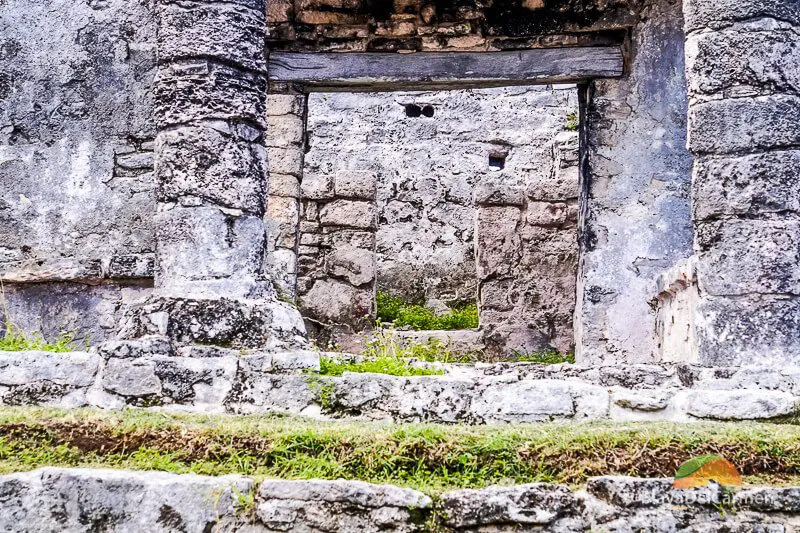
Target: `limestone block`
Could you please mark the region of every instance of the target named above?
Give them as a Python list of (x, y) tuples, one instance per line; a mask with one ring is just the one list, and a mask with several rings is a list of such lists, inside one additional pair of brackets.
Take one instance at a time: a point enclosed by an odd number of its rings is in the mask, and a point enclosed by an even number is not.
[(374, 200), (377, 192), (377, 177), (373, 172), (356, 170), (337, 171), (334, 180), (334, 189), (337, 197), (350, 198), (369, 200)]
[(227, 278), (252, 278), (259, 274), (263, 260), (265, 237), (265, 223), (258, 217), (228, 215), (214, 207), (197, 207), (193, 208), (175, 208), (158, 213), (155, 218), (156, 233), (159, 244), (157, 251), (158, 282), (164, 285), (186, 281)]
[(625, 389), (617, 389), (612, 392), (613, 403), (618, 406), (637, 411), (651, 412), (663, 410), (668, 406), (670, 400), (674, 395), (674, 391), (668, 390), (661, 390), (649, 391), (647, 390), (633, 391)]
[(156, 124), (161, 128), (178, 125), (197, 120), (204, 120), (246, 121), (257, 127), (259, 131), (252, 136), (261, 137), (261, 132), (266, 126), (263, 94), (266, 92), (266, 79), (262, 74), (246, 72), (224, 65), (219, 65), (205, 59), (192, 59), (163, 66), (159, 69), (153, 87)]
[(160, 6), (159, 27), (159, 61), (164, 62), (187, 58), (204, 57), (218, 58), (224, 63), (237, 65), (250, 70), (262, 72), (266, 71), (264, 47), (265, 30), (263, 9), (255, 9), (229, 3), (203, 3), (185, 7), (178, 4)]
[(782, 92), (800, 92), (800, 38), (794, 30), (765, 31), (772, 28), (767, 27), (762, 31), (744, 31), (740, 29), (717, 32), (698, 33), (687, 38), (687, 68), (690, 94), (711, 94), (725, 91), (729, 94), (748, 95)]
[(332, 280), (321, 279), (314, 282), (308, 292), (299, 296), (298, 302), (304, 313), (316, 319), (328, 323), (359, 324), (373, 316), (375, 312), (374, 290), (371, 286), (364, 289), (354, 287), (348, 283)]
[(511, 184), (503, 182), (495, 183), (481, 183), (476, 186), (474, 194), (474, 203), (478, 206), (522, 206), (524, 203), (524, 196), (522, 188), (515, 184)]
[(320, 211), (320, 221), (323, 226), (340, 226), (364, 229), (376, 229), (377, 225), (377, 212), (375, 204), (363, 201), (343, 200), (335, 200), (324, 205)]
[(306, 199), (318, 200), (331, 199), (335, 197), (334, 184), (334, 179), (331, 174), (321, 173), (306, 173), (303, 177), (301, 185), (302, 197)]
[(478, 209), (476, 245), (478, 277), (483, 278), (494, 276), (509, 275), (514, 264), (519, 262), (521, 238), (516, 230), (521, 214), (519, 207), (510, 207), (487, 207)]
[(106, 359), (111, 358), (139, 358), (154, 355), (173, 355), (173, 347), (169, 337), (158, 335), (147, 335), (135, 340), (108, 340), (99, 347), (99, 354)]
[(9, 531), (19, 531), (22, 525), (26, 531), (64, 531), (68, 532), (89, 531), (209, 531), (215, 528), (227, 528), (226, 524), (235, 522), (240, 495), (253, 494), (253, 481), (239, 476), (210, 477), (194, 475), (178, 475), (161, 472), (136, 472), (107, 469), (84, 469), (42, 468), (30, 472), (10, 474), (0, 477), (0, 489), (11, 496), (0, 505), (0, 528)]
[(303, 110), (305, 106), (305, 97), (301, 95), (275, 94), (268, 94), (266, 107), (268, 116), (278, 116), (292, 114), (299, 116), (303, 116)]
[(377, 485), (356, 481), (343, 480), (327, 481), (317, 480), (299, 481), (267, 480), (260, 484), (258, 491), (256, 513), (261, 522), (270, 530), (315, 531), (362, 531), (366, 533), (382, 531), (408, 532), (423, 531), (423, 526), (418, 519), (420, 511), (429, 509), (432, 505), (430, 498), (416, 491), (385, 485)]
[(269, 116), (267, 121), (266, 142), (266, 146), (279, 147), (296, 147), (302, 144), (304, 132), (304, 125), (302, 117), (294, 115), (285, 115), (281, 116)]
[(749, 364), (782, 366), (791, 363), (796, 365), (800, 351), (800, 298), (787, 296), (737, 297), (711, 297), (703, 299), (696, 310), (695, 324), (698, 347), (698, 363), (707, 366), (733, 366)]
[(483, 332), (475, 330), (429, 330), (425, 331), (396, 331), (397, 338), (409, 344), (421, 344), (426, 345), (432, 342), (436, 342), (445, 347), (450, 351), (454, 353), (465, 353), (478, 352), (484, 349)]
[(163, 334), (178, 343), (214, 344), (239, 348), (261, 348), (276, 343), (290, 343), (296, 347), (305, 346), (305, 329), (299, 311), (289, 304), (271, 299), (235, 299), (215, 297), (199, 298), (189, 298), (171, 297), (158, 294), (129, 307), (119, 333), (122, 338), (137, 338), (153, 331), (151, 316), (161, 314)]
[(209, 406), (213, 408), (220, 408), (231, 391), (238, 366), (237, 357), (231, 356), (213, 358), (209, 357), (198, 359), (182, 357), (171, 357), (157, 356), (152, 358), (155, 363), (155, 374), (161, 384), (162, 394), (169, 403), (188, 404), (198, 406)]
[(347, 244), (343, 244), (333, 248), (327, 257), (327, 272), (334, 277), (346, 279), (351, 285), (358, 287), (372, 282), (375, 278), (375, 255), (372, 250), (361, 248)]
[(697, 267), (697, 274), (700, 290), (712, 295), (741, 295), (751, 293), (781, 293), (800, 294), (800, 222), (793, 220), (754, 220), (733, 219), (702, 223), (697, 226), (697, 244), (701, 251), (701, 258)]
[(48, 260), (28, 260), (9, 262), (0, 264), (0, 279), (5, 283), (32, 283), (56, 281), (90, 281), (95, 283), (104, 277), (102, 262), (98, 259), (81, 260), (67, 259), (50, 259)]
[(346, 372), (341, 379), (332, 381), (334, 388), (330, 398), (334, 409), (341, 412), (366, 412), (376, 418), (386, 418), (392, 415), (386, 411), (386, 405), (399, 401), (402, 397), (407, 378), (400, 378), (381, 374), (359, 373), (352, 373)]
[(297, 177), (292, 175), (269, 172), (269, 196), (278, 196), (294, 198), (300, 198), (300, 183)]
[(694, 207), (695, 217), (700, 220), (717, 215), (751, 215), (787, 211), (800, 212), (800, 175), (797, 171), (800, 166), (800, 151), (796, 150), (768, 152), (737, 157), (725, 157), (721, 158), (703, 157), (696, 160), (694, 174)]
[(567, 221), (568, 211), (567, 204), (563, 202), (530, 202), (524, 214), (527, 224), (535, 226), (552, 227), (556, 227), (564, 225)]
[(688, 414), (700, 418), (727, 420), (767, 419), (791, 414), (795, 411), (796, 403), (794, 396), (786, 392), (757, 390), (736, 390), (732, 391), (694, 391), (689, 396), (687, 410)]
[(763, 512), (776, 512), (796, 514), (800, 511), (800, 488), (796, 487), (763, 487), (740, 490), (734, 496), (733, 502), (737, 509), (758, 511)]
[(800, 128), (796, 127), (800, 119), (800, 97), (791, 95), (778, 95), (750, 98), (742, 98), (719, 100), (696, 104), (690, 107), (689, 148), (696, 153), (712, 153), (721, 154), (744, 151), (752, 152), (761, 149), (771, 149), (795, 146), (800, 144)]
[(535, 483), (510, 487), (496, 486), (478, 490), (474, 489), (457, 490), (444, 493), (440, 499), (445, 518), (445, 524), (454, 528), (475, 528), (502, 527), (511, 523), (529, 527), (542, 527), (556, 531), (568, 531), (565, 521), (573, 527), (572, 531), (584, 530), (583, 521), (580, 517), (580, 505), (576, 497), (567, 486), (542, 483)]
[(303, 168), (303, 154), (302, 150), (295, 147), (268, 147), (267, 150), (269, 166), (269, 172), (273, 173), (287, 174), (295, 176), (302, 176)]
[(261, 146), (241, 138), (234, 129), (224, 125), (218, 128), (204, 127), (183, 127), (160, 132), (156, 141), (159, 157), (156, 173), (158, 180), (158, 196), (160, 201), (174, 201), (184, 196), (194, 196), (223, 207), (237, 209), (259, 216), (264, 214), (265, 206), (267, 162), (265, 150)]
[(100, 362), (100, 356), (84, 352), (74, 352), (60, 353), (33, 351), (13, 352), (0, 352), (0, 385), (7, 386), (27, 385), (36, 382), (48, 381), (58, 385), (74, 387), (87, 387), (91, 385), (98, 370)]
[(296, 350), (288, 352), (280, 352), (271, 354), (271, 366), (273, 371), (280, 372), (304, 371), (308, 370), (315, 371), (319, 371), (320, 365), (320, 352), (313, 350)]
[(107, 361), (102, 375), (102, 387), (106, 391), (123, 396), (130, 397), (156, 396), (162, 393), (162, 384), (156, 374), (156, 365), (154, 361), (149, 359), (124, 359), (112, 358)]
[(241, 373), (226, 405), (229, 411), (238, 414), (244, 414), (270, 412), (279, 412), (300, 413), (314, 404), (317, 397), (317, 392), (311, 388), (308, 376), (298, 375), (273, 375), (258, 371), (247, 371)]
[(403, 385), (402, 393), (395, 397), (386, 399), (387, 409), (396, 421), (416, 422), (459, 423), (469, 419), (471, 398), (474, 394), (475, 384), (471, 379), (420, 376), (408, 378)]
[(480, 397), (475, 398), (471, 407), (472, 416), (487, 423), (494, 422), (528, 423), (544, 421), (559, 418), (572, 418), (576, 413), (572, 395), (568, 386), (562, 382), (543, 380), (526, 381), (510, 384), (503, 384), (488, 388)]
[(761, 18), (770, 18), (789, 22), (795, 25), (800, 25), (800, 6), (793, 0), (752, 0), (745, 2), (738, 0), (684, 0), (684, 7), (687, 32), (708, 28), (717, 29), (728, 26), (737, 21), (744, 21)]
[(586, 489), (589, 494), (609, 504), (626, 509), (645, 508), (655, 508), (671, 502), (711, 506), (720, 502), (723, 494), (721, 487), (715, 484), (693, 489), (673, 489), (673, 480), (661, 478), (639, 478), (624, 476), (603, 476), (588, 480)]

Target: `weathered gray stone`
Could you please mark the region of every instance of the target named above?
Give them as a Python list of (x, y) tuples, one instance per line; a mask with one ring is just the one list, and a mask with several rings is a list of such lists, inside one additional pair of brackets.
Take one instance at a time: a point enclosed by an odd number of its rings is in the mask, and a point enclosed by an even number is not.
[(228, 3), (201, 3), (185, 7), (178, 4), (160, 6), (159, 21), (159, 60), (164, 62), (190, 58), (200, 58), (213, 57), (248, 69), (262, 72), (266, 69), (264, 53), (264, 10), (249, 8)]
[(586, 490), (589, 494), (615, 506), (625, 508), (651, 508), (672, 505), (690, 505), (694, 504), (711, 507), (720, 504), (723, 493), (720, 485), (714, 484), (693, 489), (673, 489), (673, 479), (655, 478), (639, 478), (624, 476), (604, 476), (590, 479), (587, 484)]
[(701, 253), (697, 273), (700, 290), (715, 296), (744, 295), (753, 293), (766, 294), (800, 294), (800, 221), (780, 219), (767, 221), (745, 220), (726, 220), (699, 224), (697, 228), (697, 244)]
[(571, 418), (577, 413), (569, 387), (565, 383), (543, 380), (506, 384), (499, 384), (486, 390), (480, 397), (475, 399), (471, 407), (472, 415), (479, 419), (487, 421), (521, 423), (536, 422), (561, 418)]
[(716, 0), (712, 2), (705, 0), (684, 0), (687, 26), (687, 31), (693, 31), (707, 28), (718, 29), (729, 26), (738, 21), (745, 21), (761, 18), (770, 18), (781, 21), (786, 21), (800, 26), (800, 8), (794, 0), (752, 0), (744, 3), (737, 0)]
[(173, 347), (169, 338), (164, 336), (156, 335), (147, 335), (135, 340), (113, 340), (107, 341), (100, 346), (99, 350), (99, 354), (105, 358), (139, 358), (154, 355), (163, 355), (168, 356), (173, 354)]
[[(260, 216), (265, 212), (265, 198), (266, 152), (262, 146), (241, 138), (236, 129), (223, 124), (217, 128), (207, 127), (183, 127), (160, 132), (155, 141), (159, 155), (156, 175), (159, 181), (158, 194), (160, 202), (178, 201), (187, 196), (199, 198), (210, 203)], [(241, 129), (247, 126), (237, 126)]]
[(377, 222), (377, 215), (375, 205), (369, 202), (349, 200), (336, 200), (324, 205), (320, 211), (320, 222), (324, 225), (350, 227), (364, 229), (375, 229)]
[(160, 68), (155, 80), (154, 91), (156, 123), (161, 128), (180, 126), (201, 120), (207, 120), (235, 122), (244, 121), (256, 127), (255, 131), (248, 132), (249, 140), (254, 140), (261, 137), (261, 130), (266, 126), (263, 96), (266, 89), (266, 80), (263, 75), (247, 72), (225, 65), (221, 65), (204, 58), (176, 62)]
[(377, 177), (372, 171), (355, 170), (339, 171), (334, 178), (334, 190), (337, 197), (370, 200), (375, 200), (377, 189)]
[(694, 212), (697, 219), (701, 220), (720, 215), (752, 215), (790, 211), (800, 213), (800, 189), (796, 169), (800, 167), (800, 150), (769, 152), (736, 157), (713, 158), (709, 157), (697, 158), (695, 166), (694, 195)]
[(318, 392), (313, 389), (314, 380), (306, 376), (290, 376), (272, 375), (259, 371), (243, 371), (237, 377), (236, 383), (226, 403), (228, 410), (234, 413), (243, 414), (262, 412), (278, 412), (301, 413), (316, 401)]
[(107, 361), (103, 373), (102, 385), (104, 390), (116, 394), (127, 397), (161, 396), (162, 384), (156, 373), (156, 363), (149, 359), (124, 359), (112, 358)]
[(800, 118), (800, 96), (788, 95), (776, 95), (751, 98), (734, 98), (695, 104), (690, 110), (689, 146), (693, 152), (723, 154), (742, 151), (753, 152), (759, 150), (789, 148), (800, 144), (800, 132), (796, 126)]
[(359, 289), (347, 283), (334, 280), (317, 280), (308, 291), (298, 297), (298, 303), (304, 313), (317, 320), (328, 323), (358, 324), (374, 315), (375, 300), (372, 289)]
[(686, 412), (694, 417), (727, 420), (768, 419), (788, 415), (795, 412), (797, 401), (791, 394), (782, 392), (754, 390), (738, 390), (736, 391), (697, 391), (690, 394)]
[(377, 485), (356, 481), (322, 481), (318, 480), (302, 481), (272, 481), (268, 480), (259, 485), (256, 515), (269, 530), (289, 531), (357, 531), (372, 532), (385, 531), (404, 532), (423, 531), (423, 517), (432, 504), (431, 499), (419, 492), (386, 485)]
[(750, 31), (740, 28), (719, 32), (698, 33), (687, 38), (687, 67), (690, 90), (694, 95), (711, 94), (724, 91), (744, 96), (782, 92), (800, 93), (800, 51), (796, 30), (788, 29), (772, 31), (778, 24), (769, 22), (759, 31)]
[(631, 391), (622, 389), (616, 390), (612, 393), (613, 403), (619, 406), (637, 411), (651, 412), (663, 410), (667, 407), (671, 398), (675, 393), (672, 391)]
[[(265, 223), (258, 217), (229, 215), (214, 207), (196, 207), (192, 208), (175, 208), (159, 213), (156, 218), (159, 246), (157, 252), (157, 286), (171, 289), (182, 284), (205, 280), (232, 279), (252, 280), (259, 274), (264, 251)], [(223, 248), (218, 244), (222, 242), (228, 243)]]
[(162, 532), (175, 531), (198, 532), (221, 528), (236, 521), (240, 495), (252, 495), (253, 481), (239, 476), (208, 477), (193, 475), (177, 475), (159, 472), (130, 472), (117, 470), (44, 468), (30, 472), (0, 476), (0, 492), (7, 496), (0, 507), (0, 528), (9, 531), (49, 532), (112, 531), (143, 531)]
[(73, 387), (87, 387), (92, 384), (99, 367), (100, 359), (97, 355), (83, 352), (75, 352), (59, 353), (35, 351), (23, 352), (0, 352), (0, 385), (8, 386), (27, 385), (33, 383), (45, 381)]
[(447, 492), (441, 496), (441, 506), (444, 513), (446, 525), (459, 529), (516, 524), (523, 527), (547, 527), (551, 530), (566, 530), (563, 523), (569, 520), (575, 531), (584, 529), (580, 515), (582, 511), (582, 504), (566, 486), (535, 483), (510, 487), (491, 487), (479, 490), (464, 490)]

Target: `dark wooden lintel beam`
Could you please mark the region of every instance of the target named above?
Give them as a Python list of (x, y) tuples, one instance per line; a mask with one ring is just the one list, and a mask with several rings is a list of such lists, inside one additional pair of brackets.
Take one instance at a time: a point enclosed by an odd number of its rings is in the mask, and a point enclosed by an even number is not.
[(581, 83), (591, 79), (620, 77), (624, 70), (624, 59), (620, 48), (616, 46), (599, 47), (552, 48), (497, 52), (423, 52), (408, 54), (382, 53), (305, 53), (277, 52), (270, 54), (268, 62), (269, 82), (277, 84), (297, 84), (308, 90), (373, 90), (438, 89), (530, 84), (567, 83)]

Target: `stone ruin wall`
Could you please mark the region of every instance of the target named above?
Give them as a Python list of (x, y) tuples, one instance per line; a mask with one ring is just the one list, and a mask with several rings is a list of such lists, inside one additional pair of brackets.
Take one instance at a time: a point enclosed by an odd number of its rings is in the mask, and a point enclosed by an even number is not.
[[(397, 2), (395, 12), (370, 13), (358, 2), (344, 4), (269, 2), (268, 41), (271, 50), (337, 50), (341, 51), (502, 50), (547, 46), (625, 43), (627, 70), (622, 79), (594, 81), (584, 94), (585, 144), (579, 236), (581, 249), (575, 326), (579, 359), (587, 363), (692, 358), (694, 342), (703, 362), (773, 361), (795, 350), (794, 290), (791, 285), (792, 195), (796, 103), (797, 5), (787, 0), (765, 0), (735, 9), (700, 0), (682, 2), (661, 0), (652, 2), (570, 3), (561, 11), (547, 3), (531, 12), (512, 1), (481, 5)], [(151, 290), (155, 243), (151, 228), (154, 209), (152, 87), (155, 70), (155, 23), (152, 3), (93, 2), (74, 8), (68, 21), (56, 16), (67, 8), (55, 0), (35, 5), (18, 0), (5, 2), (0, 47), (0, 96), (2, 100), (0, 174), (4, 184), (0, 217), (3, 229), (2, 269), (9, 308), (23, 327), (54, 333), (60, 327), (88, 331), (96, 342), (111, 335), (124, 303)], [(279, 176), (300, 175), (302, 157), (283, 147), (270, 147), (274, 192), (281, 186), (289, 199), (296, 184)], [(753, 233), (750, 242), (788, 242), (746, 269), (733, 268), (760, 255), (732, 236)], [(270, 255), (273, 277), (289, 277), (297, 269), (288, 253)], [(69, 62), (54, 64), (55, 50), (68, 50)], [(762, 53), (753, 65), (735, 62), (751, 53)], [(766, 346), (753, 360), (746, 345)], [(98, 92), (97, 78), (118, 90)], [(289, 86), (270, 89), (292, 99)], [(689, 187), (693, 155), (696, 187)], [(730, 173), (743, 176), (738, 182), (722, 179)], [(688, 204), (695, 199), (694, 225)], [(692, 154), (684, 149), (688, 130)], [(291, 137), (284, 144), (303, 142)]]
[[(375, 288), (418, 301), (478, 300), (482, 325), (500, 351), (541, 349), (555, 340), (561, 350), (571, 349), (577, 257), (578, 139), (570, 124), (577, 121), (577, 92), (574, 87), (554, 88), (544, 86), (428, 93), (423, 92), (375, 94), (315, 93), (309, 99), (299, 210), (296, 201), (276, 197), (270, 210), (279, 223), (282, 243), (279, 256), (295, 246), (291, 232), (299, 229), (297, 295), (301, 310), (317, 322), (364, 328), (374, 319)], [(294, 114), (274, 118), (272, 131), (281, 136), (298, 120)], [(409, 117), (405, 106), (417, 106), (420, 115)], [(503, 170), (490, 166), (492, 157), (503, 160)], [(291, 295), (295, 286), (291, 282), (285, 289)], [(427, 105), (432, 116), (421, 114)], [(519, 212), (530, 201), (529, 212)]]

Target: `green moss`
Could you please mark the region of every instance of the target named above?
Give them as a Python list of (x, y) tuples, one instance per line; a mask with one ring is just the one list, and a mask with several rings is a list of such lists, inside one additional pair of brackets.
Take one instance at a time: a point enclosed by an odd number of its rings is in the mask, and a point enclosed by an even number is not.
[(68, 352), (76, 350), (76, 339), (75, 334), (71, 333), (63, 332), (52, 342), (46, 341), (40, 333), (29, 333), (21, 330), (12, 324), (7, 322), (5, 326), (5, 334), (0, 340), (0, 351), (28, 351), (32, 350), (54, 352)]
[(457, 305), (445, 314), (439, 315), (422, 305), (406, 302), (396, 296), (382, 292), (378, 292), (376, 297), (377, 309), (377, 317), (381, 323), (390, 323), (399, 328), (408, 328), (416, 330), (448, 330), (469, 329), (478, 328), (478, 309), (475, 303), (464, 303)]
[(631, 475), (645, 477), (672, 477), (678, 465), (692, 457), (712, 453), (728, 458), (749, 481), (774, 484), (795, 483), (800, 475), (800, 426), (749, 423), (591, 423), (490, 426), (451, 426), (427, 424), (391, 424), (371, 422), (322, 422), (296, 417), (183, 414), (136, 410), (110, 411), (0, 408), (0, 472), (27, 470), (43, 466), (106, 467), (214, 475), (233, 474), (292, 479), (354, 479), (412, 487), (430, 494), (454, 488), (535, 482), (561, 482), (576, 486), (595, 475)]

